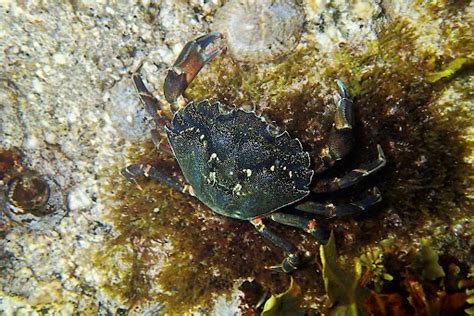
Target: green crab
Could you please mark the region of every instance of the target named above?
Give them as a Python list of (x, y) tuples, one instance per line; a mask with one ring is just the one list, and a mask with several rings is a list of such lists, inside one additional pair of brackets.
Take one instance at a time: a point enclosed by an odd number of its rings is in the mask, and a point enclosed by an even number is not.
[[(327, 145), (319, 151), (322, 164), (313, 169), (309, 153), (303, 150), (301, 142), (262, 117), (255, 114), (217, 102), (211, 104), (206, 100), (199, 102), (187, 102), (183, 108), (177, 108), (178, 101), (183, 99), (183, 93), (204, 65), (226, 49), (221, 33), (212, 32), (187, 43), (167, 75), (164, 85), (164, 94), (175, 114), (171, 120), (160, 114), (164, 105), (150, 93), (137, 72), (133, 76), (133, 81), (149, 115), (153, 118), (157, 128), (152, 131), (152, 138), (159, 149), (174, 155), (187, 182), (183, 184), (165, 170), (146, 164), (133, 164), (122, 170), (122, 174), (130, 180), (140, 176), (157, 180), (179, 191), (194, 196), (216, 213), (236, 219), (249, 221), (265, 237), (284, 250), (286, 256), (280, 264), (269, 268), (274, 271), (290, 273), (301, 264), (301, 251), (289, 241), (281, 237), (265, 226), (265, 219), (296, 227), (312, 235), (321, 242), (327, 241), (327, 232), (314, 217), (310, 219), (281, 209), (292, 204), (297, 209), (313, 215), (329, 217), (351, 215), (362, 211), (381, 201), (381, 194), (375, 187), (370, 195), (359, 201), (337, 206), (312, 202), (300, 203), (311, 192), (330, 192), (351, 186), (383, 167), (386, 162), (382, 148), (378, 145), (378, 158), (351, 171), (341, 178), (333, 179), (320, 179), (315, 176), (324, 172), (349, 153), (353, 145), (353, 104), (343, 83), (337, 82), (340, 90), (333, 127)], [(159, 132), (164, 132), (168, 138), (166, 143), (159, 142)]]

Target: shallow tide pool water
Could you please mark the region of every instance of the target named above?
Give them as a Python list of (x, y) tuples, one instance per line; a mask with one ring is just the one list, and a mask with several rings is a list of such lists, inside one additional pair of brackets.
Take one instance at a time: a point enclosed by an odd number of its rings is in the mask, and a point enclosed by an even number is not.
[[(474, 5), (469, 1), (283, 0), (279, 1), (193, 0), (131, 1), (70, 1), (58, 3), (39, 1), (0, 1), (0, 315), (442, 315), (474, 314), (473, 206), (473, 32)], [(286, 254), (262, 237), (250, 223), (217, 215), (197, 199), (158, 182), (142, 179), (130, 183), (119, 171), (132, 163), (146, 163), (184, 180), (173, 155), (156, 148), (149, 135), (154, 124), (136, 93), (130, 75), (138, 70), (151, 92), (164, 104), (163, 81), (186, 43), (211, 31), (222, 32), (229, 41), (229, 49), (203, 68), (184, 94), (185, 99), (217, 101), (253, 112), (299, 139), (314, 169), (321, 163), (318, 155), (328, 142), (336, 110), (337, 80), (344, 82), (354, 103), (354, 149), (328, 172), (313, 177), (313, 181), (341, 176), (377, 158), (377, 144), (383, 149), (387, 160), (385, 167), (349, 189), (326, 194), (310, 194), (304, 201), (339, 205), (359, 201), (378, 188), (383, 201), (357, 215), (343, 218), (316, 218), (332, 235), (325, 246), (301, 230), (268, 221), (267, 226), (299, 247), (304, 255), (301, 267), (290, 275), (272, 272), (267, 267), (280, 263)], [(308, 214), (286, 207), (282, 211), (310, 218)], [(165, 105), (161, 114), (172, 119), (171, 108)], [(242, 23), (233, 14), (246, 16)], [(166, 143), (165, 133), (158, 136)]]

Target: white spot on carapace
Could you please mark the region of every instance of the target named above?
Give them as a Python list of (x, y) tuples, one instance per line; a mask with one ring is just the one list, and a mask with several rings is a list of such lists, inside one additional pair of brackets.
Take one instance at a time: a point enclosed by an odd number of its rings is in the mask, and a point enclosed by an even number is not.
[(247, 177), (250, 177), (252, 174), (252, 170), (248, 169), (244, 169), (245, 174), (246, 172)]
[(242, 185), (239, 183), (237, 183), (234, 187), (232, 191), (233, 191), (233, 195), (234, 194), (240, 195), (240, 192), (242, 188)]
[(275, 165), (272, 165), (270, 168), (270, 169), (272, 172), (275, 171)]
[(293, 172), (292, 171), (288, 171), (290, 172), (288, 173), (290, 178), (294, 177), (293, 176)]
[(287, 167), (285, 166), (284, 165), (283, 170), (286, 171)]
[(216, 178), (216, 172), (210, 172), (209, 175), (208, 179), (207, 179), (209, 184), (213, 184), (217, 181)]
[(218, 160), (218, 157), (216, 153), (212, 153), (208, 162), (210, 162), (215, 159), (216, 160)]
[(199, 138), (201, 141), (205, 139), (205, 135), (204, 134), (200, 135), (200, 138)]

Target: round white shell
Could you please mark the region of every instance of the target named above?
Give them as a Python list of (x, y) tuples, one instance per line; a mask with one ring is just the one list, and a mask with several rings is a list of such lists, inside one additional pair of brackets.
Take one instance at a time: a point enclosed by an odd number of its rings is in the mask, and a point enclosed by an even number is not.
[(220, 32), (225, 36), (228, 46), (230, 52), (236, 60), (252, 63), (262, 63), (269, 62), (281, 56), (286, 54), (295, 48), (299, 41), (303, 27), (304, 17), (304, 12), (293, 0), (230, 0), (216, 14), (213, 25), (213, 30)]

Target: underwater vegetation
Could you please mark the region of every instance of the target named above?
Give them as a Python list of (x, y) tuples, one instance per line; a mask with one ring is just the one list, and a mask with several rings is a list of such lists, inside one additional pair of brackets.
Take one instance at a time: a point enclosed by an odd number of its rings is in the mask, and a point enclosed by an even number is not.
[[(426, 241), (418, 253), (406, 254), (396, 253), (400, 250), (393, 246), (393, 240), (385, 240), (380, 243), (384, 255), (392, 259), (394, 255), (399, 255), (398, 260), (403, 260), (405, 267), (403, 272), (396, 272), (395, 277), (398, 282), (389, 286), (390, 290), (384, 293), (379, 290), (366, 287), (367, 275), (370, 271), (363, 268), (362, 261), (369, 262), (368, 257), (364, 255), (355, 259), (352, 267), (339, 263), (334, 236), (332, 234), (328, 244), (320, 247), (321, 257), (323, 268), (322, 274), (329, 303), (326, 310), (322, 310), (322, 314), (342, 315), (452, 315), (463, 310), (470, 315), (474, 312), (472, 307), (474, 279), (472, 266), (469, 270), (459, 268), (455, 263), (451, 262), (447, 268), (448, 276), (444, 272), (443, 268), (439, 263), (438, 256)], [(286, 292), (272, 297), (266, 302), (261, 315), (318, 315), (314, 310), (302, 308), (302, 295), (300, 287), (291, 279), (290, 287)], [(392, 276), (386, 281), (395, 280)]]
[[(303, 247), (308, 253), (305, 266), (292, 275), (274, 274), (265, 269), (282, 257), (281, 251), (266, 241), (247, 223), (217, 216), (196, 200), (157, 183), (144, 180), (134, 184), (119, 176), (120, 165), (105, 174), (109, 182), (102, 197), (111, 207), (110, 218), (117, 231), (94, 260), (111, 276), (109, 292), (125, 302), (130, 310), (137, 310), (148, 301), (163, 302), (163, 313), (185, 314), (193, 311), (209, 312), (217, 296), (230, 298), (239, 282), (242, 312), (250, 314), (277, 315), (290, 304), (296, 313), (298, 305), (305, 313), (388, 315), (436, 315), (465, 311), (472, 314), (473, 265), (472, 238), (472, 182), (474, 171), (471, 163), (473, 143), (472, 124), (474, 120), (472, 103), (473, 45), (468, 23), (463, 23), (452, 7), (447, 7), (456, 25), (446, 24), (439, 31), (445, 36), (442, 46), (448, 48), (443, 55), (429, 47), (417, 47), (419, 34), (409, 21), (399, 18), (384, 26), (376, 40), (367, 43), (367, 48), (362, 51), (348, 45), (339, 48), (331, 58), (317, 55), (313, 46), (299, 47), (282, 62), (263, 66), (239, 64), (227, 56), (219, 57), (200, 74), (187, 91), (187, 98), (198, 100), (206, 98), (252, 109), (270, 118), (293, 136), (299, 138), (307, 151), (319, 148), (324, 144), (332, 123), (331, 101), (325, 97), (334, 89), (334, 80), (342, 79), (355, 100), (357, 143), (352, 160), (341, 163), (331, 175), (338, 175), (374, 157), (376, 144), (381, 144), (389, 162), (379, 176), (341, 194), (331, 195), (331, 200), (347, 201), (374, 185), (379, 187), (384, 199), (381, 205), (355, 218), (329, 221), (334, 234), (327, 246), (319, 246), (313, 239), (294, 230), (272, 225), (272, 229)], [(179, 169), (171, 157), (154, 150), (151, 141), (131, 147), (128, 159), (168, 167), (171, 173), (179, 175)], [(434, 6), (431, 14), (438, 17), (447, 13)]]

